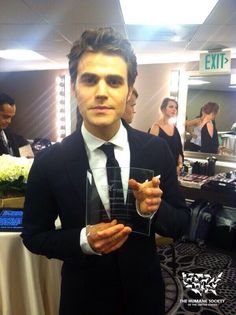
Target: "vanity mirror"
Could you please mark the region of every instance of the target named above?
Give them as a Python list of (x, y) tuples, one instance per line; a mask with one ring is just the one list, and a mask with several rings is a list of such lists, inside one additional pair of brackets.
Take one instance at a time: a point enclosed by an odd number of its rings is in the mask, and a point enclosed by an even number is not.
[[(188, 120), (196, 118), (200, 113), (201, 107), (208, 102), (214, 102), (219, 103), (220, 109), (216, 117), (215, 122), (218, 133), (219, 143), (220, 147), (219, 154), (217, 154), (217, 160), (236, 162), (236, 131), (233, 135), (232, 128), (233, 124), (236, 123), (236, 81), (233, 85), (231, 75), (222, 75), (204, 76), (195, 71), (188, 74), (188, 83), (186, 107), (186, 119)], [(191, 138), (189, 133), (185, 131), (184, 148), (186, 157), (194, 157), (199, 158), (199, 156), (205, 157), (208, 153), (189, 152), (189, 142)], [(201, 83), (203, 84), (196, 84)]]

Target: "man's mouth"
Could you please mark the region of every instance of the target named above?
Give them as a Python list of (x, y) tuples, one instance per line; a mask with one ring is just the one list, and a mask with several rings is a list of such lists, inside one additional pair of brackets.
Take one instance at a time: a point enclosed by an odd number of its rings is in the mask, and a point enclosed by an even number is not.
[(99, 106), (95, 106), (91, 109), (93, 110), (98, 111), (107, 111), (113, 109), (111, 107), (107, 106), (97, 105)]

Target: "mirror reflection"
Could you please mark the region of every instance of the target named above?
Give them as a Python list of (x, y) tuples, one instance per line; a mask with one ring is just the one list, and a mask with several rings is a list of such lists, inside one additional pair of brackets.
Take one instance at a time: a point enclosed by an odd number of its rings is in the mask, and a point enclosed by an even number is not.
[[(216, 153), (221, 155), (232, 156), (236, 156), (236, 85), (231, 83), (231, 75), (216, 75), (214, 76), (190, 76), (188, 82), (188, 88), (186, 112), (186, 127), (184, 149), (187, 151)], [(201, 147), (201, 139), (205, 144), (206, 133), (208, 138), (208, 146)], [(197, 144), (197, 148), (192, 145), (192, 143)], [(216, 152), (212, 147), (217, 147)], [(219, 105), (219, 110), (217, 110), (217, 104)], [(196, 138), (200, 136), (200, 140)]]

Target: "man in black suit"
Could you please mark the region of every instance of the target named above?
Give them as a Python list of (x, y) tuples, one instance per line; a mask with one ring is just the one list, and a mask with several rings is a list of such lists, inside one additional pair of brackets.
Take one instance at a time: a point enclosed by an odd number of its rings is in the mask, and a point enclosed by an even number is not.
[(0, 155), (4, 154), (8, 154), (19, 157), (20, 156), (19, 149), (19, 148), (28, 144), (27, 140), (22, 137), (22, 136), (12, 133), (10, 129), (8, 128), (10, 124), (12, 119), (15, 116), (16, 110), (15, 100), (8, 95), (4, 93), (1, 93), (0, 96)]
[(135, 109), (136, 103), (138, 97), (138, 93), (136, 89), (133, 86), (133, 90), (130, 98), (127, 102), (124, 114), (123, 113), (122, 118), (129, 124), (131, 124), (133, 120), (134, 116), (135, 112), (136, 113)]
[[(109, 27), (100, 29), (84, 31), (79, 41), (75, 42), (68, 56), (72, 85), (83, 120), (81, 127), (71, 135), (40, 154), (36, 157), (29, 176), (23, 220), (24, 228), (22, 235), (25, 246), (34, 253), (63, 260), (60, 308), (60, 315), (129, 315), (133, 314), (158, 315), (164, 314), (164, 286), (155, 241), (155, 232), (162, 235), (178, 238), (185, 232), (189, 222), (189, 212), (179, 190), (174, 161), (166, 143), (159, 138), (134, 129), (121, 120), (126, 104), (132, 93), (132, 89), (137, 73), (136, 58), (129, 42)], [(105, 154), (100, 148), (103, 144), (113, 146), (116, 159), (121, 167), (129, 167), (149, 169), (153, 170), (155, 175), (151, 180), (140, 183), (130, 179), (129, 184), (136, 199), (133, 203), (136, 215), (143, 220), (149, 218), (151, 222), (150, 236), (132, 232), (131, 227), (111, 219), (94, 225), (86, 225), (86, 178), (88, 169), (105, 168), (107, 159)], [(100, 196), (108, 217), (112, 218), (109, 205), (102, 194)], [(55, 229), (55, 220), (59, 214), (62, 229)], [(104, 179), (95, 177), (96, 186), (99, 187)], [(159, 181), (157, 175), (161, 176)]]

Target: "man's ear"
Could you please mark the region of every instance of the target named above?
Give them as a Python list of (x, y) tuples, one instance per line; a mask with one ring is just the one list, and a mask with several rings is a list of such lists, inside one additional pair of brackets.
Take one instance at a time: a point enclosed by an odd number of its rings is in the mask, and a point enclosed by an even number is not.
[(133, 86), (130, 86), (128, 91), (127, 100), (128, 101), (129, 101), (132, 95), (133, 91)]

